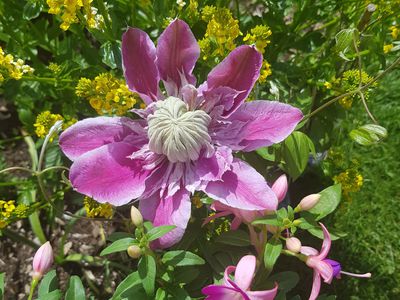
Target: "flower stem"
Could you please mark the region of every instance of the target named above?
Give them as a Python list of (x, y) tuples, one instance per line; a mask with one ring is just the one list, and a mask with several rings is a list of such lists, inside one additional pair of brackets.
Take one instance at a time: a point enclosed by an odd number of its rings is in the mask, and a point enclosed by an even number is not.
[(29, 298), (28, 296), (28, 300), (32, 300), (33, 299), (33, 295), (37, 285), (38, 285), (39, 281), (37, 279), (33, 279), (31, 284)]

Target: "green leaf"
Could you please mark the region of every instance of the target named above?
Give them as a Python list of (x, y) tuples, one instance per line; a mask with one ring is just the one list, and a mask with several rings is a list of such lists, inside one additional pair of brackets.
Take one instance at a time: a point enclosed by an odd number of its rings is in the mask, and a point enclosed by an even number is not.
[(335, 38), (336, 42), (334, 49), (339, 55), (341, 57), (346, 60), (350, 60), (346, 57), (346, 53), (353, 49), (354, 40), (359, 38), (358, 37), (358, 30), (354, 28), (349, 28), (351, 29), (345, 29), (336, 34)]
[(353, 129), (349, 134), (352, 140), (353, 140), (357, 143), (363, 146), (368, 146), (376, 143), (387, 137), (387, 131), (384, 127), (374, 124), (369, 124), (361, 126), (357, 129)]
[(150, 255), (146, 255), (141, 258), (138, 264), (138, 268), (139, 276), (142, 281), (142, 284), (145, 291), (148, 296), (152, 296), (154, 293), (155, 284), (156, 272), (156, 263), (154, 258)]
[(3, 300), (4, 294), (4, 287), (5, 277), (5, 273), (0, 273), (0, 300)]
[[(347, 234), (343, 232), (338, 231), (334, 229), (329, 229), (330, 236), (331, 240), (337, 240), (346, 236), (347, 236)], [(319, 227), (315, 227), (307, 229), (308, 232), (314, 236), (319, 238), (322, 239), (324, 238), (322, 229)]]
[[(127, 295), (135, 295), (137, 294), (133, 294), (138, 291), (143, 290), (141, 282), (141, 280), (137, 271), (135, 271), (129, 275), (120, 283), (116, 289), (112, 298), (112, 300), (122, 299), (122, 297), (127, 297)], [(139, 299), (143, 299), (141, 298), (136, 298)]]
[(39, 285), (38, 292), (38, 296), (41, 297), (42, 297), (55, 290), (58, 288), (58, 281), (55, 270), (52, 270), (46, 274), (42, 279)]
[(252, 222), (253, 225), (260, 224), (266, 224), (270, 225), (279, 226), (281, 222), (277, 219), (277, 215), (273, 214), (274, 215), (267, 215), (263, 217)]
[(191, 252), (182, 250), (178, 250), (174, 251), (169, 251), (164, 254), (162, 258), (162, 262), (165, 264), (173, 266), (184, 266), (197, 265), (201, 265), (205, 263), (204, 259), (203, 259), (199, 256)]
[(102, 58), (102, 62), (111, 68), (114, 69), (120, 66), (121, 64), (120, 46), (114, 43), (112, 43), (108, 41), (108, 42), (104, 43), (100, 48), (100, 53)]
[(280, 151), (281, 156), (284, 162), (283, 169), (295, 180), (303, 173), (307, 165), (309, 158), (310, 152), (315, 154), (315, 148), (313, 143), (309, 137), (305, 134), (298, 131), (294, 131), (283, 143)]
[(240, 230), (235, 230), (237, 231), (232, 231), (224, 232), (219, 236), (215, 239), (215, 242), (234, 246), (248, 246), (252, 243), (250, 243), (249, 235), (244, 231)]
[(165, 300), (167, 296), (167, 295), (166, 291), (160, 288), (158, 288), (156, 294), (155, 299), (158, 300)]
[(176, 228), (176, 226), (174, 225), (162, 225), (164, 226), (155, 227), (148, 231), (147, 234), (148, 241), (152, 241), (157, 239), (163, 236), (169, 232)]
[(58, 300), (62, 298), (62, 294), (61, 290), (57, 289), (53, 291), (39, 296), (37, 300)]
[(265, 247), (264, 256), (264, 264), (266, 269), (271, 271), (280, 255), (283, 246), (280, 240), (275, 238), (271, 238), (267, 243)]
[(137, 244), (137, 242), (135, 239), (131, 238), (125, 238), (117, 240), (103, 250), (100, 254), (100, 256), (102, 256), (116, 252), (126, 251), (128, 247), (132, 245)]
[(71, 276), (70, 280), (69, 281), (69, 286), (67, 291), (66, 292), (65, 296), (65, 300), (85, 300), (86, 298), (85, 294), (85, 290), (80, 278), (77, 276)]
[(287, 292), (291, 291), (298, 283), (299, 281), (299, 276), (296, 272), (288, 271), (284, 271), (286, 272), (281, 272), (273, 275), (269, 277), (269, 280), (273, 282), (277, 282), (280, 290)]
[(27, 1), (27, 2), (24, 7), (23, 12), (23, 18), (28, 21), (37, 17), (38, 17), (43, 8), (43, 6), (41, 2), (39, 1)]
[(321, 196), (319, 201), (313, 208), (308, 211), (311, 213), (317, 215), (316, 219), (317, 221), (323, 218), (334, 211), (340, 202), (341, 198), (341, 186), (340, 184), (336, 184), (325, 189), (319, 193)]
[(275, 161), (275, 152), (274, 152), (272, 147), (263, 147), (256, 150), (256, 153), (264, 159), (270, 161)]

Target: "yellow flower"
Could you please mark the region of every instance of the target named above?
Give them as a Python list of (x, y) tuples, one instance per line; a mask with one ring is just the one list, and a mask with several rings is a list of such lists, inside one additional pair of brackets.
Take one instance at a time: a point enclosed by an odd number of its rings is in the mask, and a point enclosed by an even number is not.
[(400, 31), (398, 27), (394, 26), (392, 26), (388, 28), (391, 30), (391, 35), (393, 39), (397, 39), (398, 35), (399, 35), (399, 31)]
[(272, 72), (270, 68), (271, 67), (269, 63), (265, 60), (263, 60), (262, 67), (260, 73), (260, 75), (258, 81), (259, 83), (263, 83), (266, 82), (266, 78), (272, 74)]
[(2, 219), (6, 219), (10, 218), (11, 215), (15, 209), (15, 201), (13, 200), (6, 201), (4, 200), (0, 200), (0, 216)]
[(348, 197), (349, 193), (356, 192), (360, 190), (363, 184), (363, 176), (359, 173), (357, 169), (353, 168), (349, 169), (348, 169), (341, 173), (333, 177), (333, 179), (336, 183), (340, 183), (342, 187), (342, 191), (344, 196)]
[(21, 59), (14, 60), (14, 56), (10, 54), (5, 55), (5, 54), (2, 48), (0, 46), (0, 83), (9, 78), (17, 80), (22, 79), (23, 75), (32, 73), (35, 70), (28, 65), (25, 65), (23, 60)]
[(102, 73), (92, 80), (85, 78), (80, 79), (76, 87), (76, 95), (80, 97), (86, 98), (99, 115), (110, 114), (123, 115), (137, 103), (137, 96), (130, 91), (129, 90), (124, 80), (119, 79), (108, 73)]
[(225, 8), (210, 6), (205, 6), (202, 11), (202, 19), (207, 22), (208, 22), (206, 32), (203, 39), (199, 41), (203, 59), (207, 59), (212, 57), (223, 58), (237, 46), (234, 41), (240, 34), (238, 20), (234, 19), (229, 9)]
[(48, 67), (49, 70), (56, 74), (60, 73), (61, 72), (61, 68), (58, 64), (54, 63), (50, 63)]
[(326, 81), (324, 83), (325, 88), (328, 89), (332, 89), (332, 84), (330, 82)]
[(392, 45), (394, 44), (388, 44), (383, 46), (383, 51), (385, 54), (391, 51), (394, 46)]
[(249, 33), (243, 38), (243, 41), (247, 42), (247, 44), (254, 44), (258, 51), (262, 53), (266, 52), (265, 51), (266, 46), (270, 43), (269, 37), (270, 37), (272, 33), (269, 27), (265, 25), (257, 25), (257, 26), (251, 29)]
[(111, 204), (107, 203), (100, 203), (91, 198), (85, 196), (84, 201), (84, 205), (86, 212), (86, 214), (89, 218), (102, 217), (109, 219), (113, 217), (114, 212), (113, 207)]
[(36, 135), (40, 138), (44, 138), (49, 132), (50, 128), (59, 120), (63, 120), (62, 116), (58, 114), (53, 114), (49, 111), (44, 111), (37, 116), (35, 124), (34, 123), (35, 131)]

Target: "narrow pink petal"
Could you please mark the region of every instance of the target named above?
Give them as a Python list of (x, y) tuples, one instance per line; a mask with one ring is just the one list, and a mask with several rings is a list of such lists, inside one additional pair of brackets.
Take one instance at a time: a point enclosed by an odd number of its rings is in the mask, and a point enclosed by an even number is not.
[(78, 122), (67, 129), (61, 134), (59, 141), (60, 146), (65, 155), (70, 159), (73, 160), (89, 151), (110, 143), (123, 141), (126, 138), (131, 135), (132, 146), (141, 147), (147, 140), (147, 135), (144, 129), (145, 124), (140, 121), (136, 121), (123, 117), (99, 117), (95, 118), (88, 118)]
[(313, 276), (313, 281), (311, 293), (309, 299), (310, 300), (316, 300), (319, 294), (321, 285), (321, 280), (320, 276), (318, 272), (314, 271)]
[(196, 80), (192, 73), (192, 71), (200, 54), (200, 49), (193, 34), (188, 25), (183, 20), (176, 19), (169, 25), (159, 37), (157, 47), (157, 64), (160, 75), (165, 84), (169, 95), (173, 96), (177, 96), (180, 89), (187, 83), (195, 85)]
[(149, 171), (143, 170), (141, 161), (127, 158), (135, 149), (132, 145), (122, 142), (118, 142), (105, 145), (79, 156), (72, 165), (70, 171), (70, 180), (75, 190), (90, 197), (102, 203), (107, 202), (113, 205), (117, 206), (125, 204), (135, 198), (139, 197), (143, 192), (145, 187), (144, 183)]
[(122, 36), (122, 61), (124, 72), (124, 76), (131, 91), (139, 93), (146, 104), (149, 104), (153, 101), (157, 100), (159, 77), (159, 74), (156, 65), (156, 49), (148, 34), (141, 30), (136, 28), (129, 28)]
[(229, 275), (236, 270), (236, 266), (230, 266), (226, 267), (226, 268), (224, 272), (224, 283), (226, 286), (230, 286), (233, 284), (231, 284), (232, 282)]
[(308, 256), (315, 256), (319, 254), (318, 250), (317, 250), (314, 248), (306, 246), (302, 246), (300, 250), (301, 253)]
[(207, 86), (207, 90), (210, 91), (216, 88), (223, 86), (229, 87), (241, 93), (236, 97), (234, 105), (230, 111), (234, 111), (243, 101), (248, 95), (252, 89), (256, 80), (258, 79), (262, 62), (262, 55), (252, 46), (243, 45), (234, 50), (219, 64), (209, 73), (206, 84)]
[(328, 255), (330, 250), (331, 244), (331, 240), (330, 235), (326, 227), (321, 223), (319, 223), (323, 231), (324, 238), (320, 253), (319, 252), (318, 258), (322, 260), (323, 259), (325, 259)]
[(154, 248), (167, 248), (178, 242), (182, 237), (184, 233), (191, 214), (191, 204), (189, 196), (189, 192), (184, 189), (181, 189), (172, 196), (160, 197), (159, 193), (154, 194), (148, 198), (140, 200), (140, 210), (144, 218), (153, 222), (153, 226), (170, 225), (174, 225), (178, 227), (176, 228), (153, 243)]
[(207, 295), (206, 300), (241, 300), (240, 293), (239, 293), (233, 288), (221, 285), (210, 285), (203, 288), (202, 291), (203, 294)]
[(278, 285), (276, 284), (274, 288), (270, 290), (258, 291), (247, 291), (247, 295), (249, 296), (250, 300), (273, 300), (275, 297), (278, 291)]
[(209, 196), (219, 201), (223, 204), (236, 208), (250, 210), (275, 210), (278, 203), (276, 196), (267, 184), (263, 176), (260, 174), (248, 164), (238, 159), (234, 159), (232, 165), (232, 170), (224, 173), (221, 181), (209, 182), (204, 190)]
[(256, 266), (256, 257), (252, 255), (247, 255), (243, 257), (242, 257), (237, 265), (235, 272), (235, 282), (241, 289), (245, 291), (249, 290), (253, 279)]
[(333, 278), (333, 269), (331, 265), (330, 264), (323, 261), (319, 261), (316, 265), (314, 269), (315, 270), (317, 270), (322, 278), (323, 278), (326, 283), (330, 284)]
[[(283, 141), (287, 136), (291, 134), (303, 116), (300, 110), (289, 105), (273, 101), (259, 100), (248, 102), (241, 105), (227, 120), (232, 122), (229, 126), (219, 128), (216, 139), (220, 144), (228, 146), (235, 150), (248, 151), (252, 151), (258, 148), (271, 145)], [(228, 135), (234, 131), (238, 132), (235, 137)], [(239, 125), (240, 131), (236, 130)]]

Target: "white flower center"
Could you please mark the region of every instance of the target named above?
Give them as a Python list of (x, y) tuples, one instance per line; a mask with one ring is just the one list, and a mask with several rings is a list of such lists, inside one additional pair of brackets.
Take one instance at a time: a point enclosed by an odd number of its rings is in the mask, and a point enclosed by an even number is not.
[(208, 133), (208, 126), (211, 120), (210, 116), (205, 112), (201, 110), (192, 111), (188, 111), (186, 104), (181, 99), (174, 97), (168, 97), (166, 100), (156, 102), (156, 111), (147, 117), (148, 127), (149, 147), (154, 153), (166, 155), (171, 162), (184, 162), (198, 159), (203, 145), (209, 146), (211, 139)]

